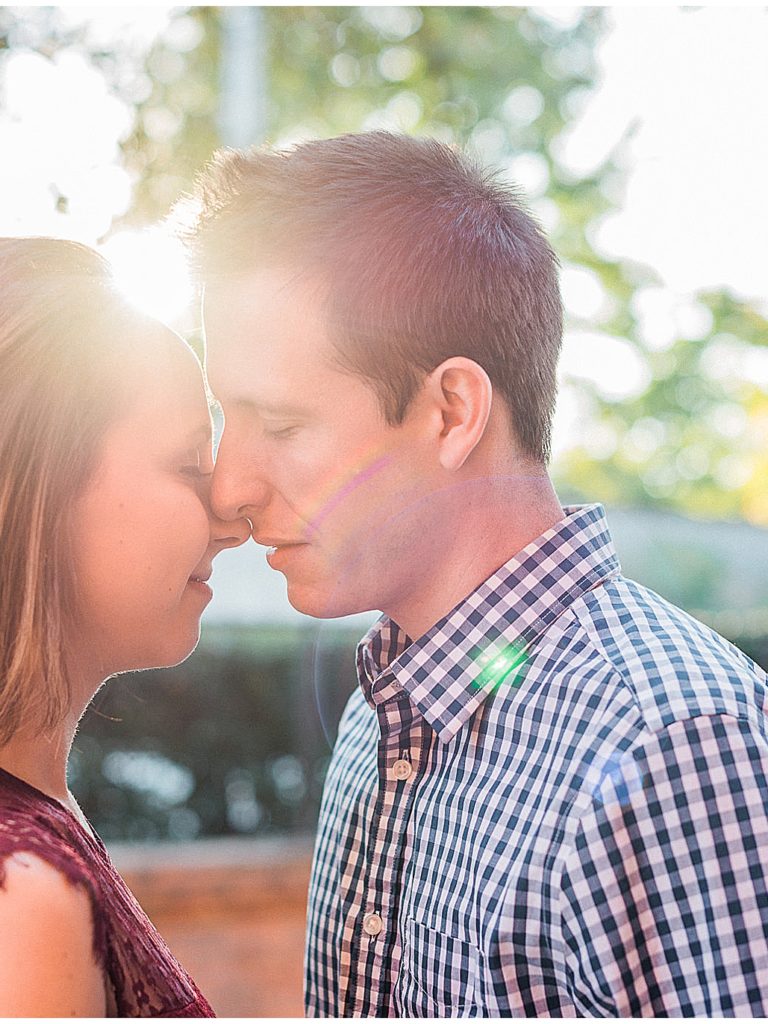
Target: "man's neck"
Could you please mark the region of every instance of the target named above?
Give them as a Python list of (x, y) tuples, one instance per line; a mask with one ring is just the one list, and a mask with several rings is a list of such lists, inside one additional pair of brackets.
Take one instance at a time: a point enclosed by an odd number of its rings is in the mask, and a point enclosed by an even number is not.
[(416, 585), (384, 611), (415, 641), (467, 597), (502, 565), (542, 534), (562, 520), (564, 513), (548, 477), (544, 474), (484, 478), (473, 481), (452, 493), (444, 494), (444, 508), (450, 523), (450, 548), (436, 553), (432, 566), (424, 565), (421, 574), (422, 585)]

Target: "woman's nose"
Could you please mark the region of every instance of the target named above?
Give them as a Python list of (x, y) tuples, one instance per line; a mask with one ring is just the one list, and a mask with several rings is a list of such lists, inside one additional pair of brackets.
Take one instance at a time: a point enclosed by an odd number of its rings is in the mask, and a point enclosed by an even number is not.
[(209, 514), (211, 534), (211, 545), (218, 551), (242, 545), (251, 536), (251, 523), (247, 518), (241, 517), (229, 520), (220, 519), (211, 511)]

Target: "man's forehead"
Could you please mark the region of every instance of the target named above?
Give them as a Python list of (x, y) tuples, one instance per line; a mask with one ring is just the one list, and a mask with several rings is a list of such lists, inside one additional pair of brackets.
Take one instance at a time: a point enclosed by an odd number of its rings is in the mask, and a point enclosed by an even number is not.
[(314, 289), (305, 282), (278, 271), (262, 271), (207, 289), (203, 299), (203, 324), (207, 364), (211, 373), (211, 385), (222, 384), (224, 379), (234, 386), (240, 373), (252, 384), (255, 375), (269, 380), (262, 380), (268, 402), (275, 393), (287, 394), (304, 382), (310, 385), (320, 376), (339, 372), (337, 351), (328, 328), (324, 310)]
[(202, 306), (204, 316), (263, 316), (267, 311), (289, 307), (294, 313), (323, 318), (328, 290), (326, 285), (315, 275), (299, 268), (278, 267), (255, 267), (237, 274), (206, 281), (203, 288)]

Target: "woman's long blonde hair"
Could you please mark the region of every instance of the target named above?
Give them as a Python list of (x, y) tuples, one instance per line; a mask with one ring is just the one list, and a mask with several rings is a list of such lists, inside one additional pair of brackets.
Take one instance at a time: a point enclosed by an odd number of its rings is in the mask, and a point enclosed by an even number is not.
[(68, 536), (68, 513), (92, 471), (99, 442), (125, 396), (120, 386), (119, 339), (136, 318), (114, 289), (107, 263), (94, 251), (77, 243), (44, 238), (0, 238), (0, 747), (22, 726), (45, 731), (63, 720), (71, 698), (65, 658), (75, 599), (76, 584)]

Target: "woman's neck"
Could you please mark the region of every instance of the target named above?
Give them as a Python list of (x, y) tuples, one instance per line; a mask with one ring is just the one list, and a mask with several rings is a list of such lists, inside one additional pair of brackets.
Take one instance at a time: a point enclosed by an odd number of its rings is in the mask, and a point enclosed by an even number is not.
[(62, 726), (47, 734), (29, 734), (22, 731), (15, 733), (11, 740), (0, 749), (0, 766), (55, 799), (67, 803), (69, 796), (67, 782), (67, 764), (72, 742), (72, 731)]
[(69, 755), (80, 720), (104, 677), (91, 670), (89, 674), (79, 665), (71, 663), (68, 667), (71, 688), (70, 701), (65, 718), (47, 733), (29, 722), (16, 730), (10, 740), (0, 747), (0, 767), (62, 804), (90, 831), (90, 827), (68, 787), (67, 774)]
[(0, 767), (63, 805), (78, 821), (85, 831), (93, 835), (93, 830), (68, 787), (67, 780), (67, 765), (75, 728), (60, 727), (56, 732), (44, 735), (38, 734), (28, 738), (18, 732), (7, 745), (0, 748)]

